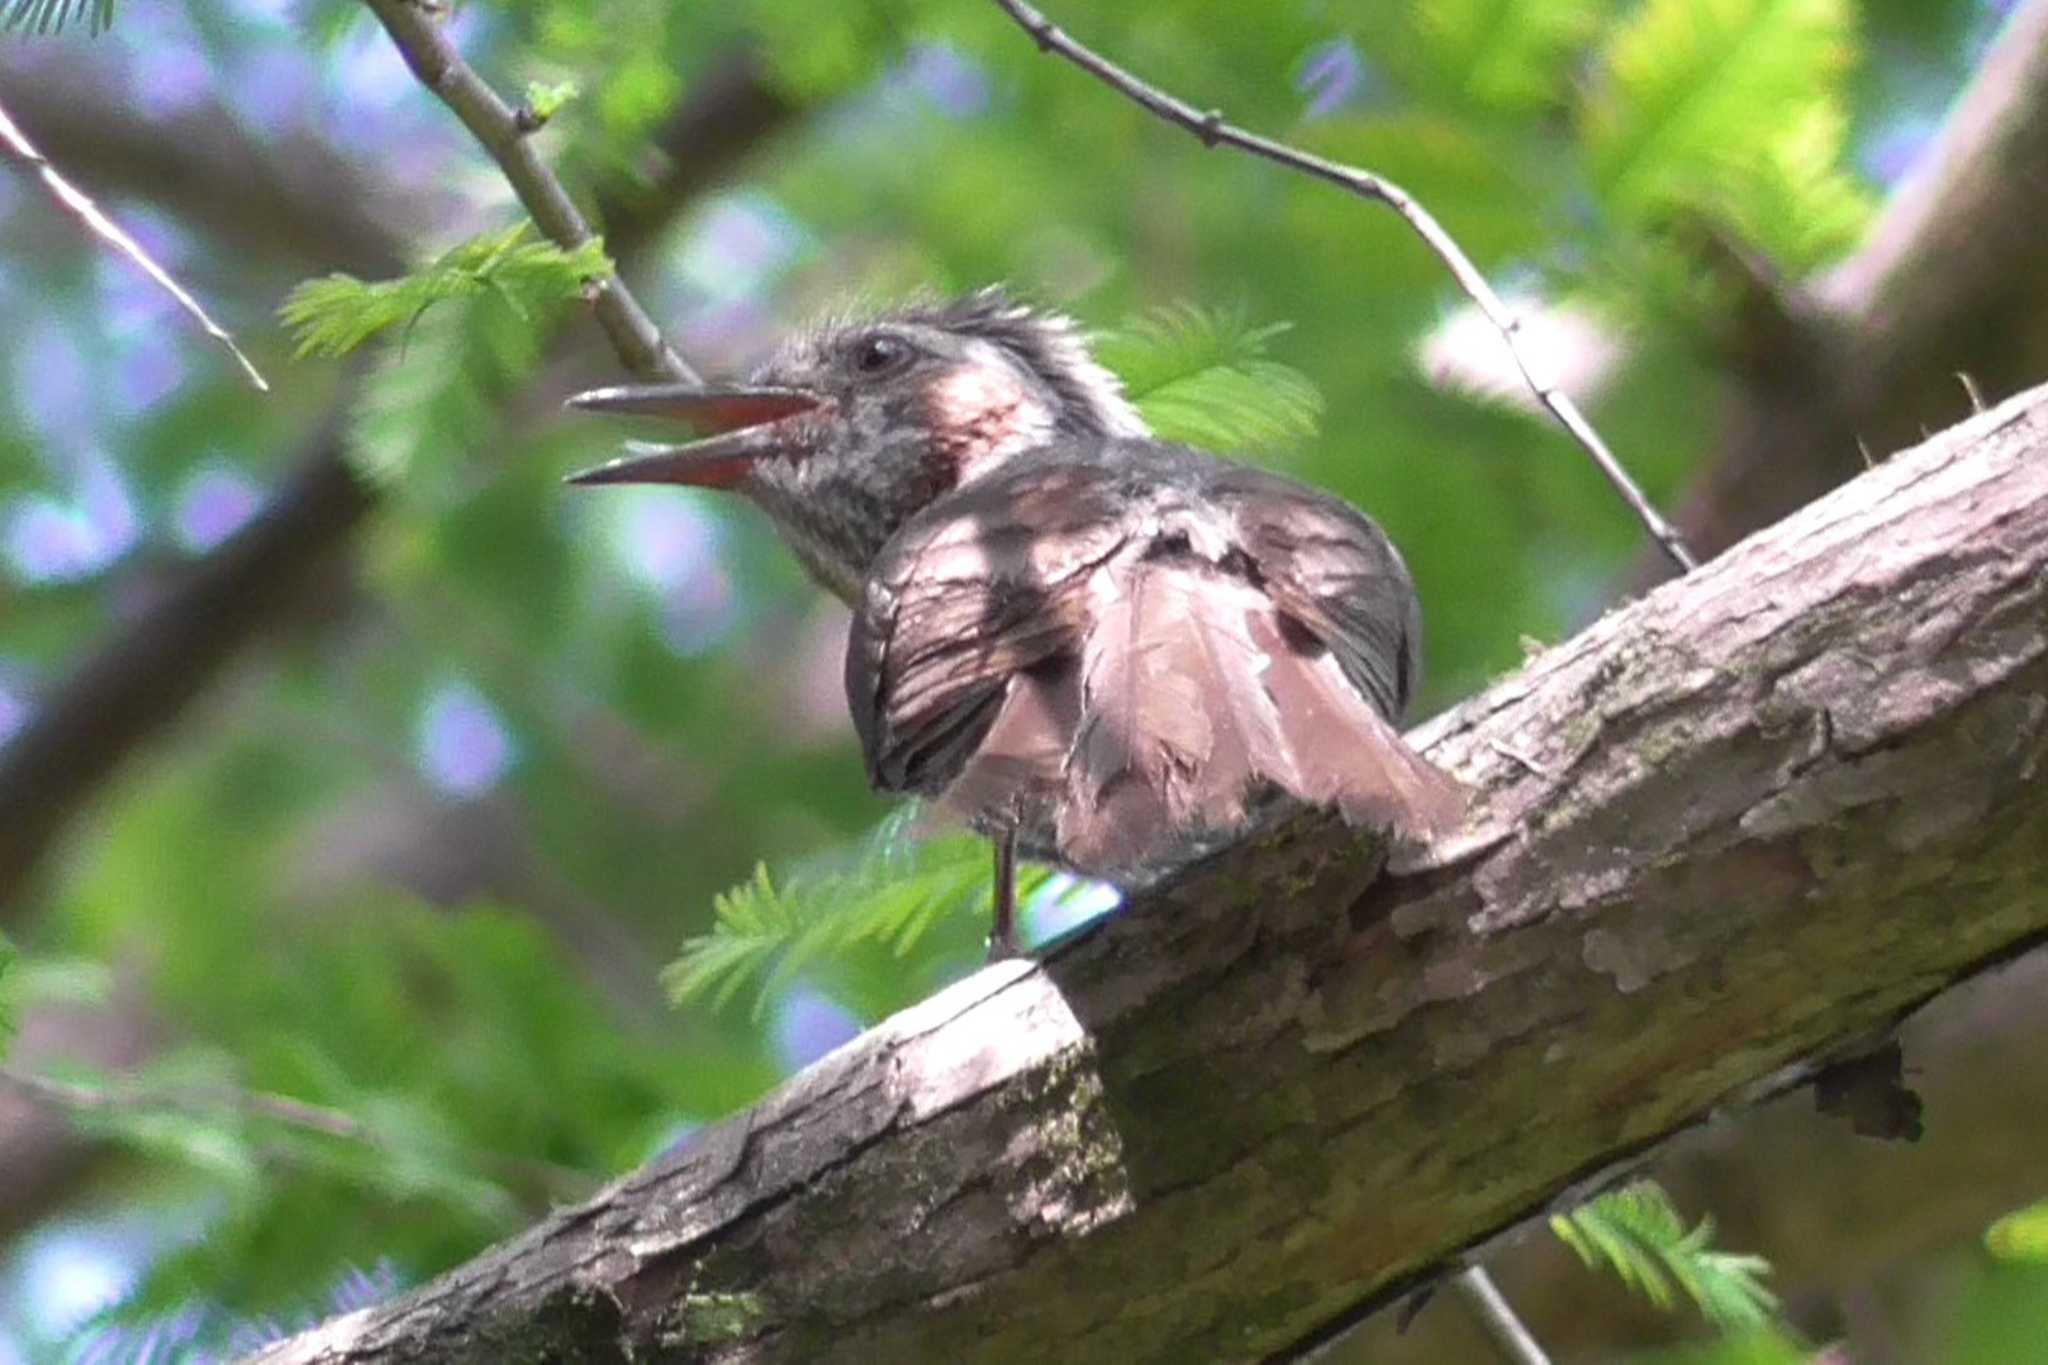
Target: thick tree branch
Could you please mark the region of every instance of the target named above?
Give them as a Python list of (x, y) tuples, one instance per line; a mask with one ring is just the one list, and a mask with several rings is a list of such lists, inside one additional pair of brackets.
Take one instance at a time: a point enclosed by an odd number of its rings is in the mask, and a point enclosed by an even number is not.
[(1953, 984), (2048, 939), (2048, 789), (2037, 778), (2048, 753), (2048, 388), (1931, 440), (1552, 650), (1418, 736), (1483, 797), (1467, 834), (1379, 869), (1372, 846), (1323, 819), (1303, 818), (1198, 866), (1036, 964), (1000, 963), (876, 1028), (744, 1114), (415, 1293), (271, 1348), (267, 1363), (504, 1360), (1248, 1359), (1299, 1354), (1490, 1237), (1710, 1114), (1795, 1084)]
[(1061, 57), (1158, 118), (1195, 136), (1206, 147), (1229, 146), (1391, 208), (1446, 268), (1458, 286), (1499, 333), (1521, 377), (1537, 400), (1586, 454), (1673, 564), (1682, 572), (1694, 568), (1694, 558), (1681, 536), (1656, 510), (1567, 393), (1537, 369), (1519, 340), (1522, 324), (1447, 230), (1406, 190), (1375, 173), (1315, 156), (1297, 147), (1252, 133), (1225, 121), (1219, 110), (1201, 111), (1137, 77), (1072, 38), (1024, 0), (994, 0), (1044, 51)]

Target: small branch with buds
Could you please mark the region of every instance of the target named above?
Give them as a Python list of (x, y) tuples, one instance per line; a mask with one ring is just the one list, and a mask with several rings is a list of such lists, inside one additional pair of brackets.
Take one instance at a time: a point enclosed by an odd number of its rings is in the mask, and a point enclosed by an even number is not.
[(89, 231), (131, 261), (176, 301), (181, 308), (231, 353), (256, 390), (268, 392), (269, 384), (225, 328), (215, 322), (193, 295), (181, 286), (136, 240), (106, 215), (90, 198), (59, 173), (13, 121), (4, 107), (0, 107), (0, 150), (37, 174), (61, 208), (78, 219)]
[[(523, 118), (467, 65), (440, 24), (441, 7), (422, 0), (365, 0), (419, 81), (454, 112), (501, 169), (520, 200), (545, 235), (566, 251), (575, 251), (595, 236), (559, 181), (539, 155), (528, 135), (539, 125), (530, 108)], [(700, 377), (667, 345), (653, 321), (619, 278), (613, 273), (594, 283), (591, 307), (623, 362), (638, 376), (700, 382)]]
[(1217, 110), (1202, 111), (1149, 84), (1070, 37), (1024, 0), (993, 1), (1032, 37), (1042, 52), (1058, 55), (1158, 117), (1194, 135), (1206, 147), (1231, 146), (1391, 207), (1448, 269), (1460, 287), (1502, 337), (1525, 383), (1544, 407), (1585, 452), (1677, 567), (1687, 572), (1697, 563), (1677, 531), (1661, 516), (1568, 395), (1547, 378), (1541, 377), (1519, 341), (1522, 325), (1443, 226), (1402, 188), (1376, 174), (1323, 158), (1229, 124)]

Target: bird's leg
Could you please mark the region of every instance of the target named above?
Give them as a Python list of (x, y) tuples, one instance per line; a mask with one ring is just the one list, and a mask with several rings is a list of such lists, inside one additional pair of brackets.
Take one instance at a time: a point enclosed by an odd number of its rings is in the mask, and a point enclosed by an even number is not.
[(992, 962), (1020, 955), (1015, 932), (1015, 829), (1006, 825), (992, 837), (994, 853), (993, 884), (993, 922), (988, 951), (988, 961)]

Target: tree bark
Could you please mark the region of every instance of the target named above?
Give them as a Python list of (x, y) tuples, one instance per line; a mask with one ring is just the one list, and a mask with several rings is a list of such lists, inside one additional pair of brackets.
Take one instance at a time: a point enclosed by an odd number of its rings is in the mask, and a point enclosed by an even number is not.
[(2048, 748), (2048, 389), (2038, 389), (1886, 463), (1696, 572), (1608, 616), (1416, 736), (1481, 794), (1466, 833), (1395, 857), (1323, 817), (1301, 816), (1195, 867), (1035, 963), (999, 963), (871, 1031), (739, 1116), (416, 1292), (271, 1347), (263, 1362), (609, 1360), (1227, 1360), (1298, 1355), (1435, 1273), (1448, 1259), (1547, 1208), (1715, 1112), (1778, 1092), (1885, 1036), (1905, 1011), (2048, 938), (2048, 798), (2035, 778)]

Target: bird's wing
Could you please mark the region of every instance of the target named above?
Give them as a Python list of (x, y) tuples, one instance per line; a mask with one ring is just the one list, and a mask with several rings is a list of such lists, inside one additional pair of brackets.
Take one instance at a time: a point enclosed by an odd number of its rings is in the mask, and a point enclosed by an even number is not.
[(1346, 677), (1390, 721), (1399, 722), (1418, 681), (1421, 644), (1419, 603), (1409, 573), (1395, 548), (1376, 524), (1341, 500), (1285, 478), (1245, 467), (1229, 466), (1210, 482), (1212, 496), (1229, 509), (1243, 545), (1269, 594), (1287, 617), (1333, 654)]
[(1249, 631), (1266, 658), (1259, 677), (1278, 710), (1297, 777), (1287, 788), (1300, 797), (1337, 805), (1350, 819), (1421, 835), (1446, 831), (1462, 819), (1468, 797), (1466, 789), (1408, 748), (1395, 727), (1418, 680), (1421, 612), (1411, 580), (1396, 550), (1372, 521), (1334, 497), (1261, 471), (1232, 466), (1211, 481), (1209, 496), (1229, 513), (1238, 544), (1273, 610), (1251, 616)]
[[(951, 780), (979, 747), (994, 764), (1004, 759), (1001, 747), (984, 744), (1014, 678), (1052, 668), (1077, 647), (1081, 585), (1124, 540), (1113, 476), (1097, 465), (1034, 462), (1027, 468), (999, 472), (937, 502), (905, 526), (885, 547), (869, 576), (854, 622), (845, 669), (849, 703), (873, 783), (883, 790), (935, 792)], [(1055, 774), (1065, 755), (1051, 753), (1059, 728), (1049, 713), (1033, 728), (1031, 706), (1021, 698), (999, 739), (1021, 746), (1018, 759), (1042, 749)]]

